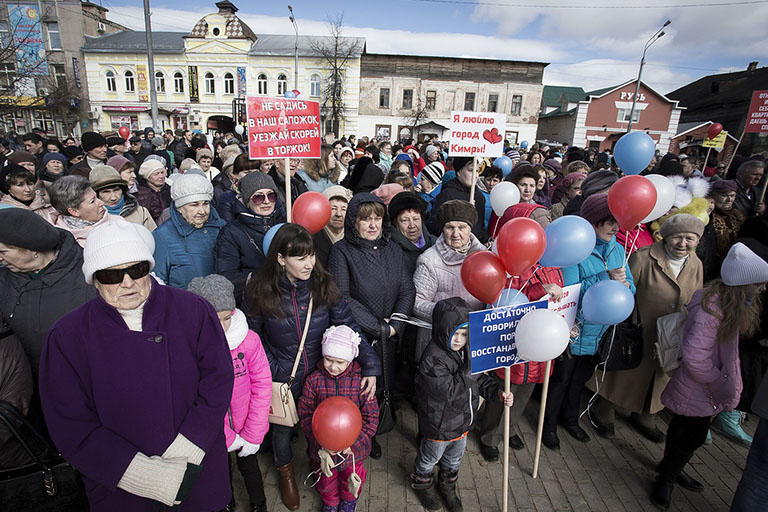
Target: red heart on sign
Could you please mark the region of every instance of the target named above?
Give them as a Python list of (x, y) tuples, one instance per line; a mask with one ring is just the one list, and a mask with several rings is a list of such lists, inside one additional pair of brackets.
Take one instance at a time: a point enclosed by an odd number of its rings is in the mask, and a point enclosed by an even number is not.
[(483, 133), (483, 138), (492, 144), (496, 144), (502, 140), (502, 136), (498, 132), (497, 128), (493, 128), (492, 130), (485, 130)]

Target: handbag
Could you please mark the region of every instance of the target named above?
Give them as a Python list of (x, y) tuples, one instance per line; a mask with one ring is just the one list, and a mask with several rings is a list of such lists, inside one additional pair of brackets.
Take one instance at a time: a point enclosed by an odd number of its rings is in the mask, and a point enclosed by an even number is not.
[(66, 512), (87, 511), (89, 508), (84, 486), (79, 473), (67, 462), (58, 453), (43, 436), (38, 433), (20, 411), (8, 402), (0, 401), (0, 424), (4, 424), (29, 455), (34, 462), (17, 468), (0, 470), (0, 510), (15, 511), (54, 512)]
[(299, 346), (290, 377), (288, 382), (272, 382), (272, 391), (268, 421), (269, 423), (291, 427), (295, 426), (299, 421), (296, 405), (291, 390), (291, 386), (296, 374), (308, 332), (313, 306), (313, 298), (310, 296), (307, 314)]
[(606, 371), (630, 370), (639, 366), (643, 357), (643, 331), (641, 325), (637, 325), (629, 321), (625, 321), (608, 329), (604, 334), (600, 342), (597, 353), (599, 364), (603, 364)]
[(395, 426), (396, 422), (396, 418), (394, 406), (391, 395), (388, 366), (388, 352), (389, 324), (381, 320), (379, 322), (379, 336), (382, 354), (382, 371), (383, 395), (379, 407), (379, 420), (376, 434), (383, 434), (392, 430)]

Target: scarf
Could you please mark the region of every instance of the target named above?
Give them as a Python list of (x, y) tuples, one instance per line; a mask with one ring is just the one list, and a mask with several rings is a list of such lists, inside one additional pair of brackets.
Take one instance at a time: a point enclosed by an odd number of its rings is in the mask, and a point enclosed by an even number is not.
[(80, 230), (85, 229), (96, 223), (68, 215), (64, 215), (60, 217), (60, 218), (64, 224), (66, 224), (69, 229), (75, 229)]
[(110, 207), (111, 206), (105, 205), (105, 206), (109, 214), (118, 215), (120, 215), (125, 204), (125, 196), (124, 193), (121, 197), (120, 201), (114, 206)]
[(229, 350), (235, 350), (243, 342), (248, 333), (248, 324), (244, 313), (239, 309), (235, 309), (231, 320), (231, 324), (225, 334), (227, 339)]
[(472, 242), (471, 237), (470, 240), (465, 245), (460, 248), (456, 249), (454, 249), (457, 253), (462, 254), (467, 254), (471, 248)]
[(338, 242), (344, 238), (344, 231), (342, 230), (340, 234), (336, 234), (326, 226), (323, 229), (330, 240), (332, 244), (334, 244)]
[(417, 241), (411, 243), (418, 248), (422, 248), (425, 246), (426, 242), (423, 232), (422, 233), (420, 237)]

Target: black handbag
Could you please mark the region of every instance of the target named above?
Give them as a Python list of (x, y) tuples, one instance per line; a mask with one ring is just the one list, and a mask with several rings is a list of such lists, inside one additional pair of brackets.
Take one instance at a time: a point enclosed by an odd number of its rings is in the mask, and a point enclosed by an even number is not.
[(628, 320), (611, 327), (605, 332), (600, 342), (597, 353), (598, 364), (606, 371), (630, 370), (639, 366), (643, 357), (643, 333), (641, 325), (636, 325)]
[(0, 401), (0, 424), (4, 424), (34, 461), (30, 464), (16, 468), (0, 471), (0, 510), (6, 511), (63, 512), (72, 512), (87, 511), (89, 508), (84, 486), (79, 473), (67, 462), (56, 451), (32, 426), (19, 410), (8, 402)]
[(391, 390), (389, 380), (388, 356), (389, 344), (389, 324), (381, 320), (379, 323), (380, 330), (379, 343), (381, 344), (382, 360), (382, 371), (383, 395), (379, 405), (379, 420), (377, 430), (377, 435), (386, 433), (390, 431), (395, 427), (396, 419), (395, 410), (391, 395)]

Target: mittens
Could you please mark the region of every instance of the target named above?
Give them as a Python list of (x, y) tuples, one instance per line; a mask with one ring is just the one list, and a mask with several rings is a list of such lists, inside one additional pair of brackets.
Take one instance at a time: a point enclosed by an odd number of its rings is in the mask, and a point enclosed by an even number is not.
[(242, 442), (242, 447), (238, 455), (240, 457), (245, 457), (256, 454), (260, 448), (260, 444), (254, 444), (247, 441), (243, 439)]
[(320, 461), (320, 469), (323, 475), (329, 478), (333, 475), (332, 470), (335, 464), (334, 463), (333, 458), (329, 452), (323, 448), (318, 450), (318, 454)]

